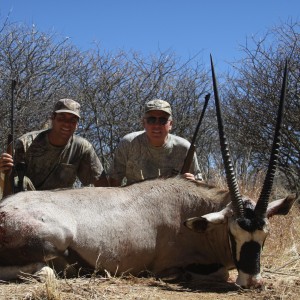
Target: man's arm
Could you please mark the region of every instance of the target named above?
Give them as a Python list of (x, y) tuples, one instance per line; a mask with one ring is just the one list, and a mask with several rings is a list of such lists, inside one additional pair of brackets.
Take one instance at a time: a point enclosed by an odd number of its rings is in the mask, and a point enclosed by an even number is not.
[(116, 149), (114, 154), (112, 163), (108, 171), (109, 179), (108, 179), (110, 186), (114, 187), (121, 186), (126, 173), (126, 164), (128, 153), (129, 142), (125, 139), (123, 137), (119, 143)]

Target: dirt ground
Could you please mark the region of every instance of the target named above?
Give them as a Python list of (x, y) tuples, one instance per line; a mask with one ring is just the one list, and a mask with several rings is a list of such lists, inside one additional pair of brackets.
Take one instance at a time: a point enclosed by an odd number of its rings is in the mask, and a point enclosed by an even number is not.
[(299, 205), (295, 205), (289, 215), (283, 217), (275, 216), (271, 221), (271, 233), (266, 242), (262, 257), (262, 275), (265, 281), (265, 285), (262, 289), (254, 290), (242, 290), (233, 283), (237, 274), (235, 270), (230, 273), (231, 282), (219, 283), (221, 282), (198, 282), (168, 283), (150, 278), (141, 278), (129, 277), (125, 278), (109, 277), (105, 278), (101, 277), (89, 278), (63, 279), (44, 283), (40, 283), (34, 280), (20, 283), (14, 283), (0, 282), (0, 299), (13, 299), (40, 300), (45, 299), (49, 300), (90, 299), (138, 299), (163, 300), (184, 299), (188, 300), (201, 299), (229, 299), (233, 300), (238, 299), (263, 299), (267, 300), (272, 299), (277, 300), (282, 299), (295, 300), (300, 298), (300, 212)]

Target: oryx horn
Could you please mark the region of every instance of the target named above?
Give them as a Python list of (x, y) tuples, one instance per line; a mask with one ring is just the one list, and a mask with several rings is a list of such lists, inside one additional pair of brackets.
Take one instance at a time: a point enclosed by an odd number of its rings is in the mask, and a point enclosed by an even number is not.
[(269, 162), (268, 168), (263, 186), (261, 192), (259, 199), (255, 208), (255, 215), (263, 217), (265, 216), (269, 200), (277, 165), (279, 153), (280, 144), (281, 136), (281, 128), (286, 92), (288, 72), (287, 70), (288, 68), (287, 66), (288, 64), (286, 59), (282, 85), (281, 92), (280, 101), (277, 116), (276, 126), (274, 136), (272, 149)]
[(219, 94), (218, 93), (217, 83), (214, 70), (213, 60), (211, 55), (210, 55), (213, 84), (214, 93), (216, 110), (218, 124), (220, 143), (222, 156), (226, 174), (227, 184), (232, 197), (232, 203), (234, 212), (237, 217), (244, 217), (244, 210), (242, 198), (239, 192), (238, 186), (234, 172), (229, 152), (228, 145), (224, 130), (220, 106)]

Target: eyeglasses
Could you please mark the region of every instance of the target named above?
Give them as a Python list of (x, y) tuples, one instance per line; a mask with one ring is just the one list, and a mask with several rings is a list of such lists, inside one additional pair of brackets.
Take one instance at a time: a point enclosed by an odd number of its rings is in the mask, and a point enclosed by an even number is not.
[(160, 125), (166, 125), (169, 120), (169, 118), (163, 117), (156, 117), (153, 116), (145, 118), (148, 125), (153, 125), (158, 123)]
[(75, 118), (73, 117), (69, 119), (66, 118), (61, 116), (56, 116), (56, 118), (55, 118), (58, 122), (63, 123), (69, 123), (73, 125), (78, 123), (78, 119), (77, 117)]

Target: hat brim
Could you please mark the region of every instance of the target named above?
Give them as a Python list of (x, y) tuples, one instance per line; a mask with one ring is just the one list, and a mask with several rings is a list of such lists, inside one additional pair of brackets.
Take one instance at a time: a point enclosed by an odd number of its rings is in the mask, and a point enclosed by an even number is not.
[(79, 119), (80, 117), (80, 115), (75, 112), (71, 110), (67, 110), (63, 109), (64, 110), (56, 110), (55, 113), (69, 113), (74, 115), (78, 117)]
[(162, 111), (170, 115), (171, 117), (172, 114), (169, 109), (165, 108), (167, 109), (161, 108), (150, 108), (146, 110), (145, 113), (149, 112), (150, 111)]

